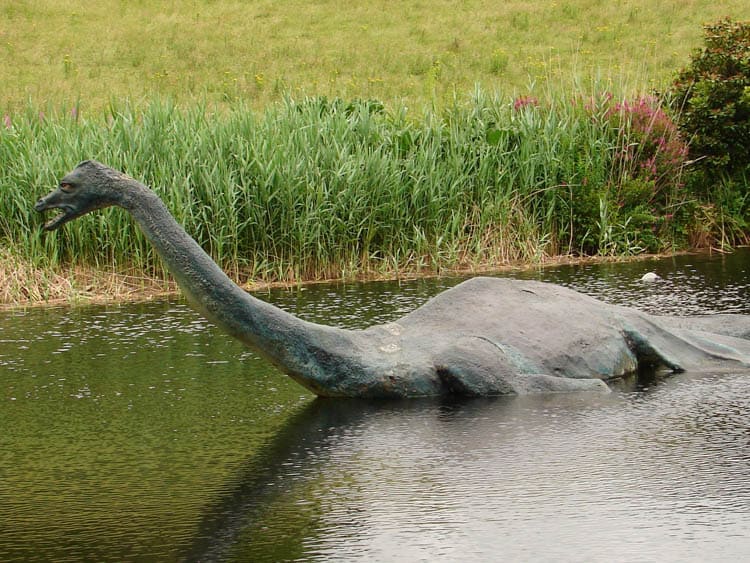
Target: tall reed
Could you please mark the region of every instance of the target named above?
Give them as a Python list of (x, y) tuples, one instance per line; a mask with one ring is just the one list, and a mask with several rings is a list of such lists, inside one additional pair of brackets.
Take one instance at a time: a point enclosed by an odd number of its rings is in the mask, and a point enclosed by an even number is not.
[(445, 109), (412, 113), (405, 105), (387, 110), (376, 102), (318, 98), (286, 101), (257, 114), (241, 104), (217, 113), (202, 105), (179, 109), (167, 101), (154, 102), (143, 109), (116, 105), (89, 119), (30, 106), (23, 115), (10, 115), (0, 129), (0, 240), (16, 254), (40, 266), (79, 263), (121, 270), (132, 268), (163, 276), (158, 257), (122, 210), (109, 210), (83, 217), (48, 236), (39, 233), (40, 218), (32, 212), (33, 202), (79, 161), (92, 157), (127, 172), (153, 188), (164, 200), (176, 218), (221, 265), (239, 277), (282, 279), (337, 277), (376, 270), (439, 269), (495, 263), (581, 250), (587, 239), (597, 241), (596, 222), (602, 197), (612, 184), (613, 160), (621, 133), (609, 120), (568, 99), (548, 100), (542, 108), (532, 99), (511, 100), (477, 90), (469, 100), (457, 100)]

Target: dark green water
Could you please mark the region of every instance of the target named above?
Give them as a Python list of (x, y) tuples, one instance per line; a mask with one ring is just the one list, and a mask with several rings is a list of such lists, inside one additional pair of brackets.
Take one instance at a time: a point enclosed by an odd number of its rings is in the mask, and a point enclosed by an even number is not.
[[(317, 400), (225, 336), (177, 301), (124, 306), (61, 308), (0, 313), (0, 561), (330, 561), (707, 561), (744, 560), (750, 553), (750, 373), (680, 375), (626, 386), (606, 398), (576, 395), (460, 402), (418, 401), (387, 403)], [(655, 313), (750, 312), (750, 251), (723, 257), (684, 257), (656, 262), (559, 268), (513, 274), (563, 283), (611, 302), (633, 305)], [(394, 319), (460, 280), (441, 280), (320, 286), (259, 296), (305, 318), (354, 328)], [(647, 270), (657, 271), (665, 280), (648, 286), (637, 280)]]

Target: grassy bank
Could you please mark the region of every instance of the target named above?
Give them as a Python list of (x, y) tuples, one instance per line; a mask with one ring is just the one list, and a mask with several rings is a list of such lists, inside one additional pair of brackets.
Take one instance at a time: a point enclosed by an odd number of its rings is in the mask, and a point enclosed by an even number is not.
[[(30, 203), (80, 160), (90, 156), (120, 168), (156, 189), (177, 218), (224, 268), (256, 278), (290, 279), (340, 276), (345, 273), (383, 269), (390, 270), (522, 258), (557, 252), (551, 230), (557, 191), (568, 197), (559, 166), (574, 166), (581, 157), (592, 163), (592, 173), (603, 178), (607, 173), (606, 151), (597, 150), (603, 135), (615, 136), (584, 116), (543, 114), (531, 106), (515, 112), (510, 104), (482, 98), (439, 114), (409, 115), (404, 108), (391, 113), (370, 102), (349, 103), (318, 98), (286, 103), (257, 114), (239, 105), (229, 113), (211, 114), (198, 106), (185, 111), (168, 104), (153, 104), (142, 113), (123, 109), (94, 120), (75, 121), (66, 116), (40, 118), (33, 110), (4, 130), (0, 161), (10, 163), (0, 174), (3, 192), (14, 196), (3, 200), (4, 238), (31, 262), (57, 266), (68, 263), (115, 264), (159, 274), (159, 261), (128, 217), (116, 210), (85, 218), (50, 236), (41, 236)], [(576, 125), (563, 130), (560, 124), (574, 118)], [(572, 169), (568, 181), (580, 183)]]
[(460, 3), (406, 1), (397, 7), (376, 3), (186, 1), (162, 5), (113, 1), (96, 3), (43, 1), (0, 5), (0, 104), (0, 282), (6, 280), (0, 301), (42, 300), (95, 292), (99, 286), (116, 295), (171, 287), (157, 256), (126, 215), (115, 209), (82, 219), (49, 236), (42, 236), (31, 203), (81, 160), (94, 157), (151, 185), (186, 228), (237, 281), (291, 281), (497, 267), (509, 263), (538, 263), (559, 255), (625, 256), (747, 242), (748, 180), (741, 173), (726, 181), (707, 176), (692, 183), (686, 142), (659, 100), (644, 94), (656, 87), (662, 91), (699, 41), (703, 21), (744, 14), (744, 2), (577, 2), (497, 3), (475, 0)]
[[(724, 217), (708, 217), (712, 204), (695, 200), (682, 183), (684, 145), (655, 100), (617, 98), (610, 93), (506, 99), (477, 92), (442, 109), (413, 114), (403, 105), (388, 110), (377, 102), (316, 98), (285, 102), (256, 113), (240, 103), (217, 113), (197, 105), (183, 110), (170, 103), (154, 103), (143, 110), (114, 107), (94, 119), (54, 113), (41, 114), (33, 105), (0, 128), (0, 191), (0, 239), (6, 247), (5, 258), (41, 271), (91, 267), (165, 280), (167, 276), (153, 250), (124, 212), (114, 208), (83, 218), (50, 235), (40, 233), (41, 218), (32, 212), (32, 203), (80, 160), (93, 157), (127, 172), (155, 189), (179, 221), (236, 280), (302, 280), (478, 268), (513, 262), (536, 262), (561, 254), (629, 255), (685, 247), (704, 234), (709, 242), (724, 225)], [(45, 289), (20, 288), (10, 299), (44, 298)], [(726, 229), (725, 238), (744, 234)]]
[(565, 83), (575, 76), (610, 76), (629, 87), (628, 95), (665, 84), (699, 41), (702, 24), (726, 16), (747, 17), (746, 0), (710, 1), (662, 1), (541, 0), (537, 2), (445, 1), (404, 0), (396, 5), (385, 2), (282, 1), (190, 0), (156, 3), (107, 0), (92, 3), (79, 0), (0, 2), (0, 111), (13, 113), (25, 108), (30, 98), (36, 105), (62, 104), (95, 114), (114, 100), (145, 100), (157, 95), (188, 105), (200, 100), (223, 103), (241, 99), (259, 110), (289, 93), (298, 99), (306, 95), (403, 101), (412, 106), (451, 98), (454, 91), (467, 93), (478, 83), (488, 90), (527, 93), (530, 82), (541, 83), (551, 77)]

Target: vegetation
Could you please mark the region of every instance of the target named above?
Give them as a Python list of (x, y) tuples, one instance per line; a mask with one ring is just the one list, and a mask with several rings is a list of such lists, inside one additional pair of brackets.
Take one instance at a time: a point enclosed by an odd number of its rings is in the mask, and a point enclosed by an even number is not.
[[(284, 2), (176, 2), (166, 9), (141, 3), (35, 2), (0, 6), (9, 24), (1, 30), (7, 65), (0, 65), (0, 95), (6, 110), (0, 114), (0, 269), (8, 280), (0, 300), (44, 299), (92, 288), (91, 268), (117, 273), (105, 285), (127, 293), (150, 277), (168, 288), (167, 276), (150, 246), (120, 209), (86, 217), (49, 236), (42, 236), (30, 204), (82, 158), (97, 158), (153, 186), (187, 230), (238, 280), (293, 280), (493, 266), (512, 261), (536, 262), (558, 254), (630, 255), (698, 245), (729, 245), (748, 240), (748, 168), (737, 168), (718, 178), (701, 166), (717, 160), (690, 144), (710, 129), (700, 114), (717, 110), (711, 95), (736, 82), (737, 72), (724, 84), (700, 85), (707, 72), (705, 57), (743, 57), (732, 46), (744, 24), (714, 24), (728, 34), (719, 53), (709, 37), (670, 90), (664, 88), (682, 57), (698, 40), (701, 19), (741, 11), (741, 3), (661, 3), (546, 2), (522, 5), (471, 0), (458, 11), (452, 3), (412, 1), (397, 15), (379, 5)], [(655, 86), (687, 109), (685, 117), (653, 93)], [(738, 132), (744, 114), (736, 112), (731, 131)], [(743, 108), (746, 86), (733, 107)], [(19, 281), (7, 272), (22, 273), (29, 279)], [(717, 147), (723, 135), (715, 135), (709, 144)]]
[(561, 253), (624, 254), (668, 249), (676, 242), (669, 215), (681, 204), (680, 158), (686, 150), (671, 122), (653, 100), (614, 102), (612, 95), (540, 102), (530, 98), (504, 101), (478, 90), (470, 101), (458, 101), (443, 111), (411, 116), (405, 106), (389, 112), (377, 102), (314, 98), (273, 106), (259, 116), (240, 105), (225, 113), (211, 114), (199, 106), (183, 111), (167, 103), (155, 103), (140, 113), (127, 108), (81, 122), (68, 115), (51, 118), (30, 111), (1, 131), (0, 161), (10, 163), (0, 171), (0, 190), (11, 195), (0, 203), (0, 236), (33, 262), (55, 266), (70, 263), (116, 265), (159, 273), (159, 262), (130, 219), (117, 209), (84, 218), (49, 236), (41, 235), (30, 203), (80, 160), (92, 156), (130, 173), (156, 189), (176, 217), (224, 268), (252, 278), (293, 279), (350, 275), (361, 272), (469, 266), (519, 260), (530, 261)]
[(673, 105), (679, 113), (678, 123), (684, 137), (690, 140), (689, 152), (692, 160), (687, 181), (689, 191), (703, 202), (700, 213), (703, 217), (702, 223), (718, 223), (730, 239), (745, 238), (750, 230), (750, 21), (736, 22), (727, 18), (704, 26), (704, 46), (693, 51), (690, 64), (680, 72), (669, 90)]
[(680, 109), (680, 126), (691, 140), (690, 155), (698, 161), (698, 167), (708, 172), (731, 175), (746, 171), (750, 165), (750, 22), (737, 22), (725, 19), (705, 26), (704, 46), (693, 53), (689, 66), (680, 72), (672, 87), (675, 105)]

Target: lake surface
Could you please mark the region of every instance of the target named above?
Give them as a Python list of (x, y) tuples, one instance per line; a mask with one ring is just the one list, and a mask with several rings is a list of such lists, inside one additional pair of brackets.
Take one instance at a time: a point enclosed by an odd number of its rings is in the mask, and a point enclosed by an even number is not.
[[(656, 380), (627, 381), (609, 396), (573, 395), (457, 401), (420, 400), (397, 402), (318, 400), (238, 344), (228, 339), (178, 300), (155, 303), (0, 312), (0, 561), (738, 561), (750, 558), (750, 373), (680, 374)], [(562, 283), (607, 301), (665, 314), (750, 313), (750, 251), (724, 256), (686, 256), (657, 261), (558, 268), (502, 274)], [(306, 319), (355, 328), (395, 319), (460, 279), (317, 286), (258, 295)], [(649, 269), (665, 279), (649, 285), (637, 281)]]

